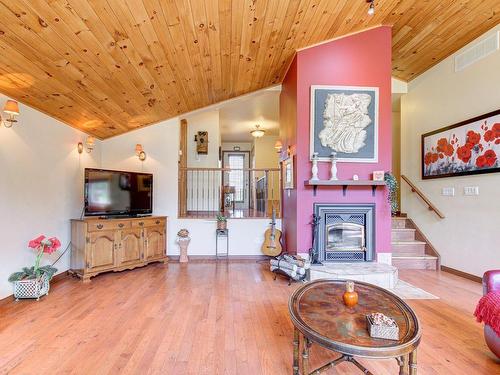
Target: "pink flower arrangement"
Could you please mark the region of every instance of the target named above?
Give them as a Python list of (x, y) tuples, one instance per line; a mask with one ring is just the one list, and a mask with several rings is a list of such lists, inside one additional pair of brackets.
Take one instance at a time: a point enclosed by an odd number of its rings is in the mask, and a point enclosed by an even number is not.
[(40, 236), (28, 242), (28, 247), (37, 251), (37, 254), (35, 262), (34, 269), (36, 275), (40, 265), (40, 261), (44, 253), (51, 254), (60, 248), (61, 244), (59, 240), (55, 237), (48, 238), (44, 235), (40, 235)]

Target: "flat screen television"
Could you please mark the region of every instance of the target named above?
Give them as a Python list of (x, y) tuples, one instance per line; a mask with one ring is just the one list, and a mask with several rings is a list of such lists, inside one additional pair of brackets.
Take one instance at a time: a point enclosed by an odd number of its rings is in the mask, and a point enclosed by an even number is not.
[(127, 216), (148, 215), (152, 214), (153, 178), (152, 174), (85, 168), (85, 175), (84, 198), (85, 216)]

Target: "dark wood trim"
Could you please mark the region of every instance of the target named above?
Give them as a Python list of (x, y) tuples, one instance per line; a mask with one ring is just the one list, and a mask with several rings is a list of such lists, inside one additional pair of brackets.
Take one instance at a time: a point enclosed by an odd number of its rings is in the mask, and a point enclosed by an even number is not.
[(187, 128), (188, 124), (186, 119), (180, 119), (180, 131), (179, 158), (178, 162), (179, 170), (178, 193), (178, 217), (185, 217), (187, 210), (187, 173), (185, 169), (187, 166)]
[[(67, 270), (66, 270), (54, 276), (53, 277), (50, 282), (51, 284), (52, 285), (67, 278), (71, 277), (68, 272)], [(15, 300), (13, 298), (13, 294), (10, 295), (1, 299), (0, 300), (0, 307), (2, 307), (6, 304), (11, 302)]]
[[(218, 261), (225, 261), (227, 260), (231, 262), (238, 261), (252, 261), (250, 262), (258, 261), (267, 260), (271, 258), (265, 255), (230, 255), (226, 258), (221, 256), (217, 257), (214, 255), (188, 255), (190, 262)], [(178, 263), (180, 255), (169, 255), (168, 258), (169, 262)]]
[(455, 275), (461, 277), (468, 279), (475, 282), (482, 283), (482, 278), (478, 276), (468, 273), (449, 267), (441, 265), (441, 271), (447, 272)]

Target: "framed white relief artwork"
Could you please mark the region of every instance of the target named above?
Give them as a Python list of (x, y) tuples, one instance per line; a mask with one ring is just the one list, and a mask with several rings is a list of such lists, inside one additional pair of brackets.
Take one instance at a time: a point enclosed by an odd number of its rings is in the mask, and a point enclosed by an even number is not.
[(378, 87), (336, 86), (311, 85), (310, 140), (310, 157), (317, 152), (319, 161), (330, 161), (332, 151), (336, 152), (338, 162), (378, 163), (378, 103), (379, 91)]

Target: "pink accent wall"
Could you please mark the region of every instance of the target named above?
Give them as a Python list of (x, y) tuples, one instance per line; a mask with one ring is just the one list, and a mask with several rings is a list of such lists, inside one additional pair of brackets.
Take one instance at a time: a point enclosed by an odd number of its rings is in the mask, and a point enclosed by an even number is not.
[[(309, 159), (310, 103), (310, 85), (335, 85), (379, 87), (379, 112), (378, 163), (338, 163), (338, 179), (352, 179), (353, 174), (357, 174), (361, 180), (372, 179), (371, 173), (375, 170), (391, 171), (392, 149), (391, 106), (391, 28), (383, 26), (304, 50), (298, 52), (283, 82), (280, 106), (281, 136), (285, 151), (288, 145), (294, 149), (296, 166), (296, 189), (290, 192), (290, 198), (285, 190), (283, 201), (283, 221), (285, 245), (289, 252), (307, 252), (311, 245), (311, 222), (313, 210), (313, 203), (376, 203), (376, 252), (391, 252), (391, 214), (385, 187), (377, 187), (376, 196), (372, 197), (371, 187), (349, 187), (344, 198), (341, 187), (319, 187), (315, 198), (311, 187), (304, 187), (304, 181), (310, 178), (311, 163)], [(319, 162), (319, 179), (329, 179), (329, 163)]]

